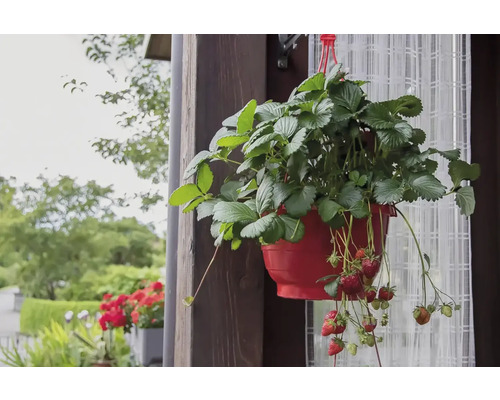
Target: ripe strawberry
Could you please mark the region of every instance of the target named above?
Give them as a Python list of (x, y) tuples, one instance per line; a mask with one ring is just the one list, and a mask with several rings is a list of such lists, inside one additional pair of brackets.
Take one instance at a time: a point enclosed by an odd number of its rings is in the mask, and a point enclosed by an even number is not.
[(328, 351), (328, 355), (331, 356), (332, 356), (339, 353), (344, 349), (345, 345), (343, 341), (341, 339), (335, 338), (330, 341), (330, 343)]
[(371, 286), (369, 288), (365, 289), (365, 295), (367, 302), (367, 303), (371, 303), (375, 299), (377, 292), (375, 287)]
[(423, 325), (429, 322), (431, 315), (425, 307), (421, 306), (414, 308), (413, 316), (418, 324)]
[(324, 321), (321, 334), (323, 336), (327, 336), (331, 334), (339, 334), (345, 331), (346, 327), (346, 320), (342, 315), (338, 314), (336, 310), (333, 310), (326, 314)]
[(379, 299), (388, 301), (392, 299), (394, 295), (395, 291), (394, 287), (385, 286), (380, 288), (379, 293), (378, 295)]
[(340, 283), (341, 288), (345, 294), (349, 295), (353, 295), (358, 293), (363, 290), (363, 286), (360, 277), (359, 273), (355, 272), (350, 274), (341, 276)]
[(363, 316), (362, 324), (366, 332), (371, 332), (375, 329), (377, 325), (377, 321), (375, 317), (371, 316)]
[(366, 258), (362, 260), (362, 270), (364, 275), (368, 278), (372, 278), (376, 276), (376, 275), (379, 271), (380, 267), (380, 263), (379, 261), (375, 259), (371, 260), (371, 259)]
[(365, 256), (365, 250), (362, 248), (358, 250), (357, 251), (355, 255), (355, 259), (363, 259)]

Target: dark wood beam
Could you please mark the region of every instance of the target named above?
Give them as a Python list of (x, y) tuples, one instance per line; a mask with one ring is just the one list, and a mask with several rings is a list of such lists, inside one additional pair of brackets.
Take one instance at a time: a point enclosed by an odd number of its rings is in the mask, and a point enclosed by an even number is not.
[(480, 367), (500, 366), (500, 347), (495, 345), (500, 331), (500, 319), (496, 317), (495, 309), (500, 302), (500, 212), (499, 204), (500, 185), (500, 35), (471, 35), (471, 77), (472, 85), (471, 108), (471, 161), (481, 163), (481, 176), (473, 185), (476, 196), (476, 210), (471, 218), (472, 280), (476, 365)]
[(156, 60), (171, 61), (172, 35), (170, 34), (151, 34), (146, 51), (145, 58), (150, 59)]

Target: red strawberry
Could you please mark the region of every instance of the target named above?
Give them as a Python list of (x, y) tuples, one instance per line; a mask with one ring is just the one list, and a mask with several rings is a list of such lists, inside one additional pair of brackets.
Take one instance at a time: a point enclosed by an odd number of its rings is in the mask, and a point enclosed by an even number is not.
[(363, 290), (363, 286), (361, 281), (360, 276), (357, 272), (346, 275), (342, 275), (340, 281), (340, 285), (345, 294), (349, 295), (353, 295), (358, 293)]
[(393, 287), (383, 286), (385, 287), (381, 287), (378, 294), (379, 299), (388, 301), (392, 299), (395, 291)]
[(413, 315), (415, 319), (418, 324), (423, 325), (429, 322), (431, 315), (425, 307), (421, 306), (420, 307), (416, 307), (413, 313)]
[(339, 334), (345, 331), (346, 327), (346, 320), (342, 315), (338, 315), (336, 310), (333, 310), (326, 314), (324, 321), (321, 334), (324, 336), (327, 336), (331, 334)]
[(375, 329), (377, 325), (377, 321), (375, 317), (371, 316), (363, 316), (362, 324), (366, 332), (371, 332)]
[(330, 340), (330, 343), (328, 351), (329, 356), (332, 356), (339, 353), (344, 349), (345, 345), (343, 341), (337, 338)]
[(378, 272), (380, 268), (380, 263), (379, 261), (375, 259), (371, 260), (367, 258), (366, 258), (362, 260), (362, 270), (364, 275), (368, 278), (373, 278)]
[(357, 250), (357, 251), (355, 255), (355, 259), (363, 259), (365, 256), (365, 250), (361, 248), (362, 249)]
[(372, 286), (369, 287), (369, 288), (365, 290), (365, 295), (367, 302), (367, 303), (371, 303), (375, 298), (377, 293), (376, 288), (375, 288)]

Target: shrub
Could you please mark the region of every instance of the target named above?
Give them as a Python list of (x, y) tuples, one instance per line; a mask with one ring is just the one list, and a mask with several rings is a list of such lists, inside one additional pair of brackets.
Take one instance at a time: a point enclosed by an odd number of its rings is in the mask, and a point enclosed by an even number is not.
[(58, 298), (66, 300), (94, 300), (98, 301), (102, 300), (102, 296), (107, 293), (119, 293), (130, 294), (144, 287), (149, 283), (160, 279), (160, 269), (147, 267), (139, 268), (131, 266), (117, 265), (109, 265), (97, 271), (90, 270), (85, 273), (79, 281), (69, 283), (67, 287), (59, 290), (57, 294)]
[[(50, 327), (51, 321), (61, 323), (65, 323), (64, 315), (68, 311), (72, 311), (75, 315), (84, 310), (88, 310), (91, 315), (99, 311), (100, 302), (94, 301), (55, 301), (42, 299), (28, 298), (24, 302), (20, 314), (20, 329), (22, 333), (31, 334), (35, 334), (45, 327)], [(76, 317), (70, 324), (71, 328), (77, 324)]]

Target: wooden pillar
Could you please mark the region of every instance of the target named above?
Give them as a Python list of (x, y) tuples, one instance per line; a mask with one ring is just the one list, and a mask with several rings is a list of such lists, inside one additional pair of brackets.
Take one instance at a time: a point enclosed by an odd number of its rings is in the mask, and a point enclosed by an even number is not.
[(471, 79), (472, 85), (471, 108), (471, 160), (481, 164), (481, 176), (473, 185), (476, 196), (476, 210), (471, 218), (472, 276), (476, 364), (478, 367), (500, 366), (500, 348), (496, 343), (500, 329), (500, 319), (496, 317), (496, 308), (500, 302), (500, 181), (500, 35), (471, 35)]
[[(196, 222), (194, 213), (180, 215), (179, 230), (175, 366), (262, 366), (264, 295), (264, 269), (261, 251), (254, 243), (248, 243), (234, 253), (226, 244), (221, 248), (195, 302), (189, 309), (182, 304), (183, 297), (193, 294), (214, 252), (213, 240), (209, 232), (210, 220)], [(195, 154), (207, 148), (213, 135), (221, 126), (222, 120), (240, 110), (251, 98), (260, 103), (266, 100), (266, 35), (185, 35), (183, 59), (183, 93), (181, 138), (181, 173)], [(227, 167), (221, 163), (212, 163), (211, 167), (215, 175), (214, 185), (221, 185)]]

